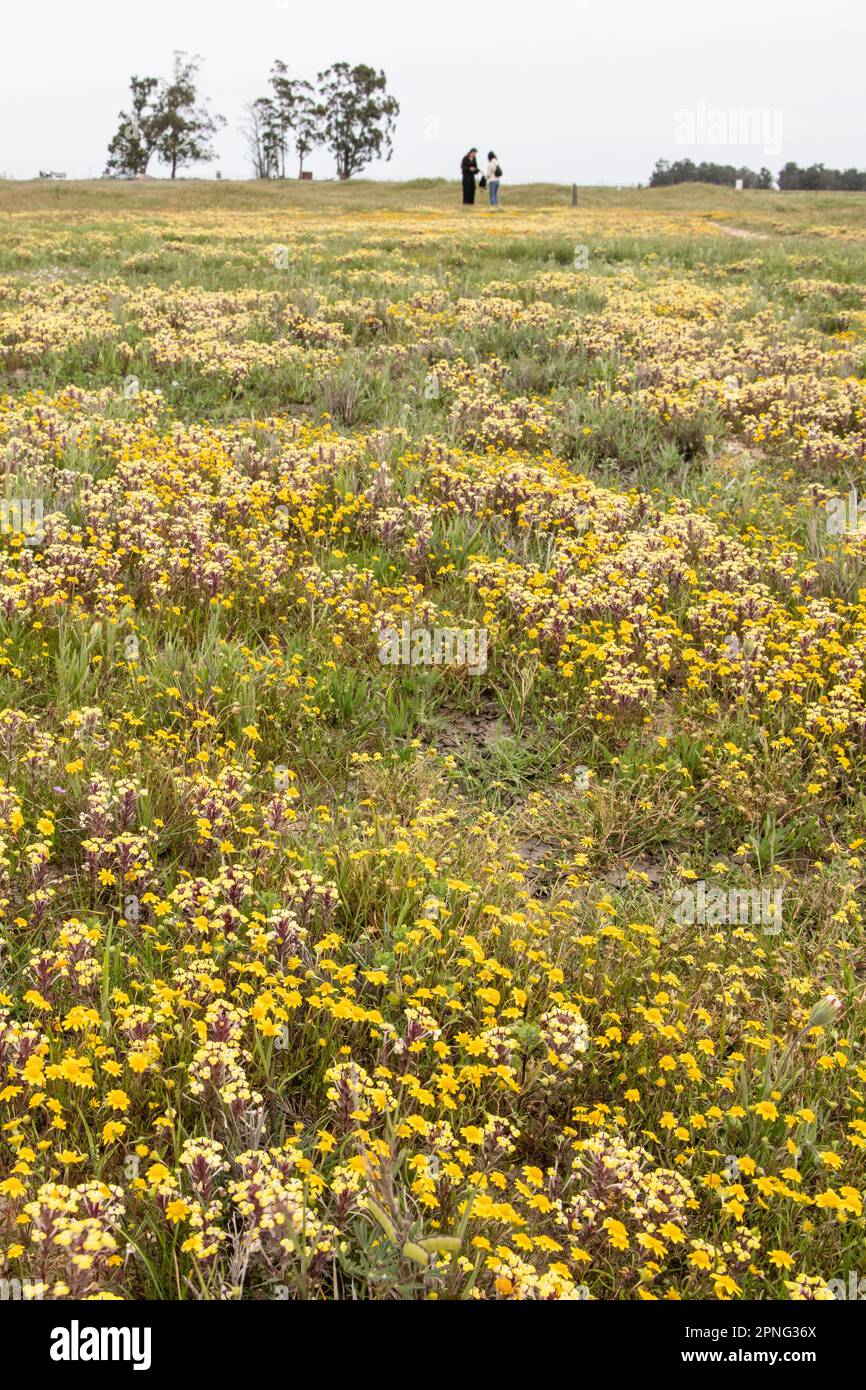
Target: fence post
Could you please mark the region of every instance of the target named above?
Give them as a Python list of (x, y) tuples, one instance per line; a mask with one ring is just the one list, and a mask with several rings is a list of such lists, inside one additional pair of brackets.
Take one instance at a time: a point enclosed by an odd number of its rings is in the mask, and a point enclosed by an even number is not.
[(578, 200), (578, 193), (577, 184), (573, 182), (572, 189), (572, 199), (571, 203), (572, 207), (576, 207)]

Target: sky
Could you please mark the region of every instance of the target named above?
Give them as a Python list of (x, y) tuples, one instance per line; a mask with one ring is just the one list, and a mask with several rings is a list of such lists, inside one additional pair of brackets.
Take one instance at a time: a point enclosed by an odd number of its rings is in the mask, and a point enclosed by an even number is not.
[[(131, 6), (118, 0), (10, 0), (4, 10), (0, 76), (0, 176), (27, 179), (48, 168), (78, 179), (100, 175), (132, 75), (169, 76), (174, 49), (202, 55), (201, 91), (228, 122), (216, 138), (217, 159), (186, 171), (196, 177), (248, 178), (251, 172), (241, 128), (244, 104), (266, 92), (269, 69), (279, 57), (294, 76), (310, 78), (336, 60), (382, 67), (401, 108), (391, 161), (370, 164), (364, 176), (379, 178), (458, 177), (460, 158), (471, 145), (497, 153), (506, 181), (627, 185), (647, 180), (658, 158), (706, 160), (777, 171), (787, 162), (866, 167), (866, 6), (859, 0), (579, 0), (283, 0), (149, 0)], [(316, 178), (334, 177), (334, 159), (321, 149), (308, 162)]]

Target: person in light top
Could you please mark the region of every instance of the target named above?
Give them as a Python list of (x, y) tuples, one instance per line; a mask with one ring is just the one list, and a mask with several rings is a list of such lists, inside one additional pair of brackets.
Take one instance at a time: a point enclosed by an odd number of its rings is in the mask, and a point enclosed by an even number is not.
[(488, 162), (486, 170), (486, 178), (489, 195), (490, 209), (499, 209), (499, 190), (502, 172), (495, 153), (491, 151), (488, 154)]

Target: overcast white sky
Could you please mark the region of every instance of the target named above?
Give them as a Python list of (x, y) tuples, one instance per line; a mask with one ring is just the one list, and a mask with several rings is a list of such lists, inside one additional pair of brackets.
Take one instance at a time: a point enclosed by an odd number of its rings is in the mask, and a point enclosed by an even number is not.
[[(384, 69), (401, 106), (392, 161), (369, 167), (369, 177), (456, 176), (460, 158), (470, 145), (495, 149), (508, 180), (619, 184), (645, 181), (658, 157), (708, 159), (778, 170), (785, 161), (866, 166), (866, 5), (857, 0), (531, 0), (221, 0), (38, 0), (5, 0), (0, 57), (0, 175), (31, 178), (43, 167), (81, 178), (100, 174), (119, 110), (126, 106), (129, 75), (169, 75), (174, 48), (202, 55), (201, 88), (228, 123), (217, 138), (218, 160), (192, 170), (200, 176), (249, 177), (241, 124), (244, 103), (266, 92), (270, 64), (281, 57), (294, 75), (312, 78), (332, 61), (366, 62)], [(728, 114), (745, 109), (760, 112), (764, 127), (742, 131)], [(333, 175), (333, 159), (321, 150), (310, 161), (317, 178)]]

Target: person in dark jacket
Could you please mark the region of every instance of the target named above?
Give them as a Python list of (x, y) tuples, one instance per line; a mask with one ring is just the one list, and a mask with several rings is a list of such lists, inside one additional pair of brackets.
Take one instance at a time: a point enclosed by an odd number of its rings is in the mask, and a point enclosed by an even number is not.
[(461, 165), (463, 196), (463, 206), (474, 205), (476, 188), (475, 177), (479, 171), (477, 160), (477, 147), (472, 147), (462, 160)]

